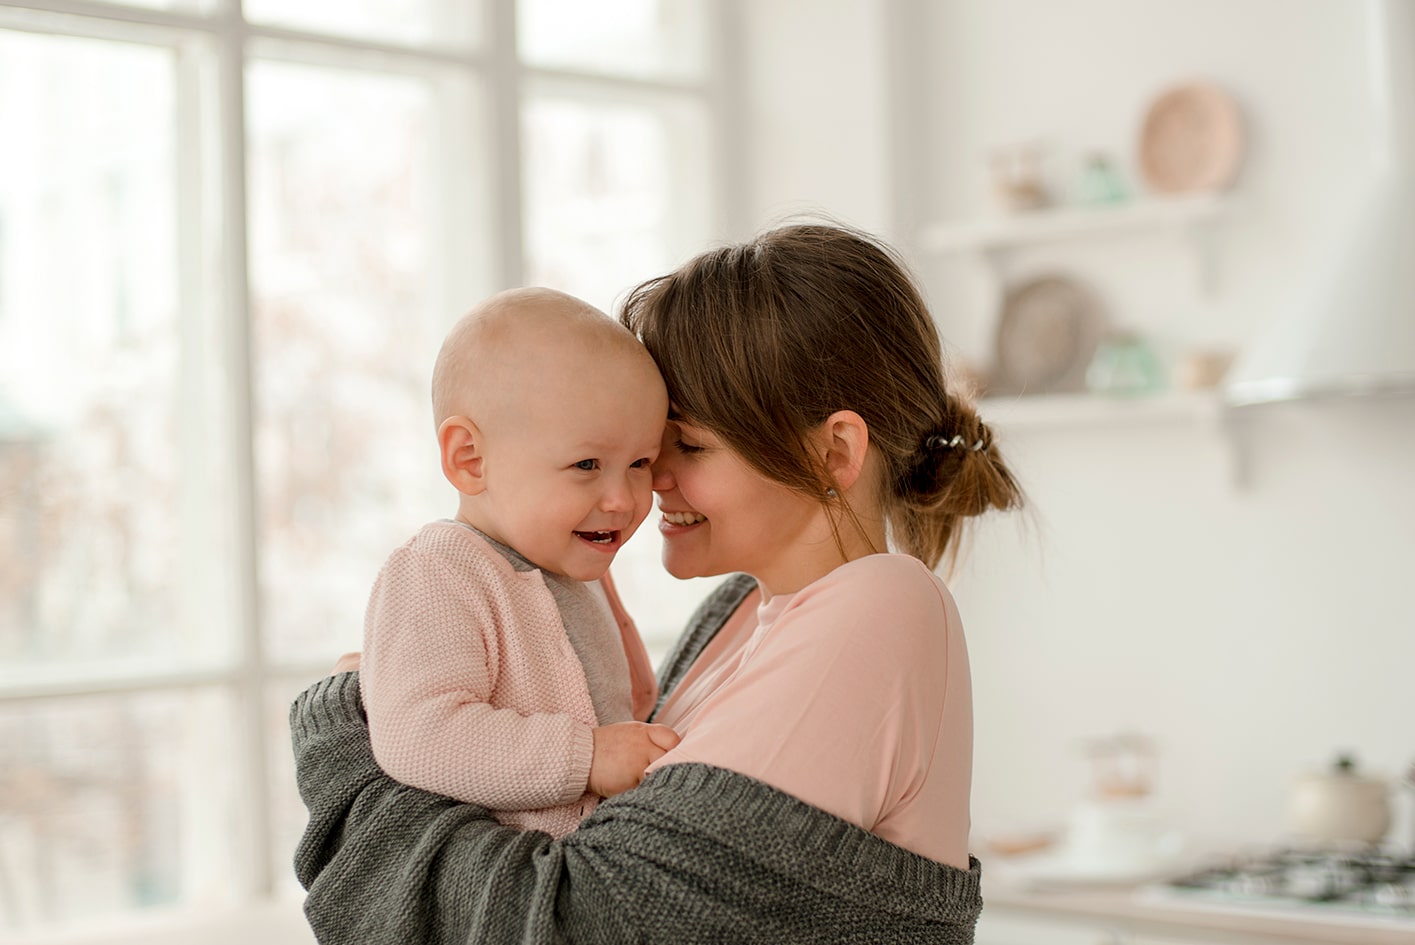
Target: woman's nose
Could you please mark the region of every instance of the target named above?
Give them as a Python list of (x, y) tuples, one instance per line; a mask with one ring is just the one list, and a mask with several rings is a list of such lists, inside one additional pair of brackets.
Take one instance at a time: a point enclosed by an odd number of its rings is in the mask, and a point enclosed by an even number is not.
[(652, 475), (651, 488), (656, 492), (666, 492), (674, 488), (675, 482), (668, 459), (668, 451), (664, 451), (657, 460), (652, 463), (651, 468)]

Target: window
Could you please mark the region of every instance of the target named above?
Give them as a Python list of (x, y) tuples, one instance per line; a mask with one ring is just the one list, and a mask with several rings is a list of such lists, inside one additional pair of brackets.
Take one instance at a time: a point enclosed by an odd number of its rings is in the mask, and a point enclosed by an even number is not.
[[(0, 458), (0, 937), (22, 940), (61, 929), (91, 941), (160, 941), (149, 923), (178, 915), (243, 914), (299, 896), (289, 862), (304, 816), (293, 788), (285, 716), (290, 699), (360, 641), (367, 590), (386, 553), (426, 521), (448, 514), (453, 497), (438, 473), (426, 386), (444, 329), (475, 300), (507, 284), (548, 283), (609, 309), (633, 283), (670, 267), (723, 232), (721, 93), (713, 68), (720, 3), (703, 0), (244, 0), (135, 0), (129, 3), (0, 2)], [(652, 522), (622, 551), (615, 576), (654, 653), (662, 653), (710, 582), (675, 582), (660, 569)]]

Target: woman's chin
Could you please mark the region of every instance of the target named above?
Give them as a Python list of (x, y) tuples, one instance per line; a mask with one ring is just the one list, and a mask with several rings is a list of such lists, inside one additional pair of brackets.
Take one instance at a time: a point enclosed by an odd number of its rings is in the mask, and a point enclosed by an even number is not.
[(672, 576), (679, 579), (685, 580), (697, 577), (702, 577), (708, 575), (698, 573), (693, 569), (682, 563), (673, 562), (665, 558), (663, 562), (665, 570)]
[(663, 567), (672, 577), (683, 580), (719, 575), (727, 572), (723, 569), (714, 569), (706, 567), (704, 563), (689, 556), (674, 553), (673, 549), (665, 542), (662, 558)]

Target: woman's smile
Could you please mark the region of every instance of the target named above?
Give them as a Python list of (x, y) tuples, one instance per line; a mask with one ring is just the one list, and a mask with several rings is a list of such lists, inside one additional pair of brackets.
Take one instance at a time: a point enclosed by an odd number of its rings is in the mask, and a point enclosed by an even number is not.
[(671, 511), (661, 508), (662, 518), (662, 526), (689, 527), (706, 521), (706, 517), (700, 513), (691, 511)]

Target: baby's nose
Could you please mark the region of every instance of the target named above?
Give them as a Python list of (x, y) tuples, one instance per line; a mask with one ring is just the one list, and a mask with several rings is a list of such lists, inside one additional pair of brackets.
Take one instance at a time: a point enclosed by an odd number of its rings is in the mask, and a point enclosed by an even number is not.
[(601, 496), (601, 509), (615, 511), (634, 507), (634, 496), (632, 484), (628, 478), (624, 477), (608, 482)]

